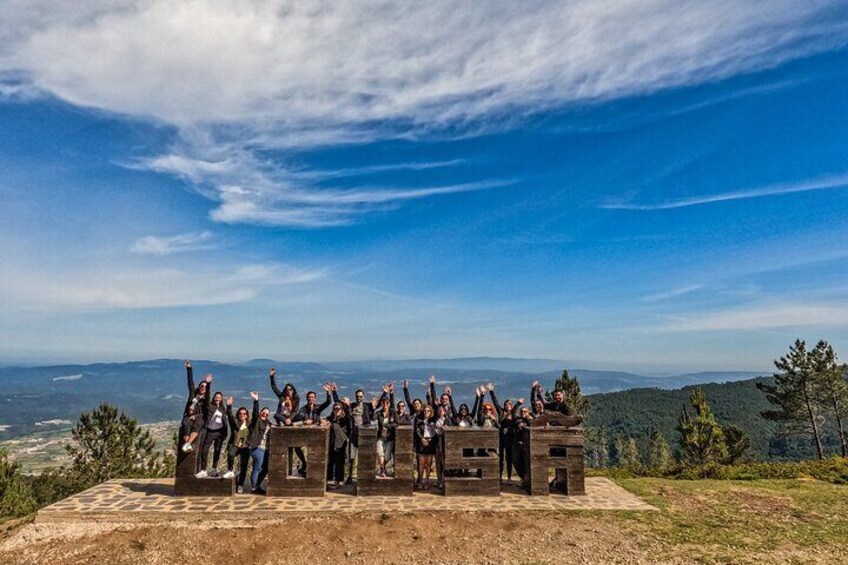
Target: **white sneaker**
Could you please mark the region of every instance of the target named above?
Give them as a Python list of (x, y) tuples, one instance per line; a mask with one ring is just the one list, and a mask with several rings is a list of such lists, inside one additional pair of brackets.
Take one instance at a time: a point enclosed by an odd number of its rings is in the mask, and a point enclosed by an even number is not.
[(237, 486), (236, 493), (239, 494), (243, 494), (244, 490), (242, 486)]
[(187, 453), (193, 451), (193, 448), (191, 444), (189, 443), (185, 443), (182, 447), (182, 451)]
[(202, 470), (196, 474), (195, 477), (198, 478), (206, 478), (207, 476), (207, 472), (204, 470)]
[(223, 478), (228, 479), (230, 479), (234, 477), (235, 476), (233, 471), (229, 471), (229, 470), (223, 474)]

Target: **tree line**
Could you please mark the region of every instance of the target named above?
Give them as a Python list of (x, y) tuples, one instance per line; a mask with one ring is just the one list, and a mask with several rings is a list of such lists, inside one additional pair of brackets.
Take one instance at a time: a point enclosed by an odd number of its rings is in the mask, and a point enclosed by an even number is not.
[[(769, 382), (757, 382), (756, 386), (763, 394), (769, 408), (758, 412), (757, 417), (774, 425), (775, 432), (774, 445), (799, 440), (809, 442), (819, 460), (835, 454), (848, 458), (848, 440), (845, 428), (848, 415), (848, 365), (840, 364), (835, 349), (826, 341), (822, 340), (809, 350), (804, 340), (797, 339), (787, 353), (774, 361), (777, 371)], [(731, 465), (747, 459), (751, 443), (746, 431), (736, 425), (719, 423), (711, 409), (703, 389), (697, 386), (679, 415), (676, 427), (675, 448), (671, 447), (662, 431), (650, 427), (646, 433), (610, 435), (605, 425), (587, 428), (586, 461), (590, 467), (623, 467), (634, 469), (661, 471), (676, 466)], [(837, 452), (829, 451), (835, 436)]]

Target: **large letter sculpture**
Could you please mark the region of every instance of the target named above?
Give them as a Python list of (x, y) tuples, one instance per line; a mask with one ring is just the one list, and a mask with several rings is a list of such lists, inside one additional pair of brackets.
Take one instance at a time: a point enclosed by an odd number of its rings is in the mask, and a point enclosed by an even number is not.
[(174, 490), (175, 496), (231, 496), (235, 494), (235, 479), (213, 478), (195, 478), (198, 468), (198, 462), (201, 446), (199, 440), (203, 437), (202, 433), (192, 445), (193, 450), (187, 453), (178, 447), (176, 455), (176, 468)]
[(361, 427), (359, 437), (357, 495), (370, 496), (413, 496), (413, 434), (411, 426), (398, 426), (395, 435), (393, 462), (393, 477), (378, 477), (379, 470), (376, 455), (377, 427)]
[[(554, 412), (546, 412), (532, 422), (529, 432), (530, 442), (529, 489), (531, 495), (548, 495), (551, 489), (570, 495), (585, 495), (584, 466), (583, 446), (584, 442), (584, 431), (579, 425), (582, 421), (582, 416), (567, 416)], [(555, 475), (554, 483), (549, 485), (549, 472), (553, 468)]]
[[(293, 426), (271, 428), (269, 440), (269, 469), (267, 495), (272, 496), (303, 497), (324, 497), (327, 467), (328, 447), (328, 428), (323, 426)], [(297, 473), (293, 473), (292, 462), (295, 448), (305, 449), (306, 453), (306, 470), (305, 477)]]
[(445, 427), (444, 432), (444, 466), (445, 470), (444, 487), (444, 496), (461, 496), (465, 495), (496, 496), (500, 495), (500, 483), (498, 459), (499, 432), (496, 428), (488, 428)]

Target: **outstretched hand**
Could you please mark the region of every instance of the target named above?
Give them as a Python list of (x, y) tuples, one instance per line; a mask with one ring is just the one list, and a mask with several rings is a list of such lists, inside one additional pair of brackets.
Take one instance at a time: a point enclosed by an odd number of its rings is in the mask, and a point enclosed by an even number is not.
[(342, 399), (342, 403), (347, 406), (351, 406), (350, 405), (351, 402), (349, 397), (345, 397)]
[(495, 386), (492, 382), (488, 383), (487, 387), (489, 391), (493, 391), (495, 387)]
[(322, 388), (328, 393), (333, 389), (329, 383), (325, 383)]
[(269, 372), (270, 376), (272, 376), (272, 377), (276, 375), (276, 369), (273, 367), (272, 367)]
[(259, 399), (259, 393), (257, 392), (252, 392), (251, 391), (250, 396), (254, 401), (258, 401)]
[(370, 402), (370, 403), (373, 409), (377, 410), (376, 409), (378, 405), (378, 399), (373, 397), (372, 398)]
[(435, 384), (436, 382), (436, 378), (434, 375), (430, 375), (429, 377), (429, 381), (431, 384)]
[(394, 386), (393, 382), (389, 382), (387, 386), (388, 386), (388, 390), (391, 394), (394, 390)]
[(190, 369), (192, 367), (191, 362), (190, 360), (186, 360), (185, 363), (185, 368)]
[(205, 377), (205, 382), (210, 383), (212, 382), (213, 378), (212, 374), (207, 374)]
[(232, 406), (234, 402), (234, 398), (231, 396), (227, 398), (227, 406)]
[(445, 386), (444, 389), (444, 393), (448, 395), (449, 396), (451, 396), (452, 392), (451, 387), (449, 386)]
[(521, 404), (523, 404), (525, 400), (524, 398), (519, 398), (517, 402)]
[(408, 388), (408, 384), (409, 384), (408, 380), (404, 379), (403, 382), (403, 388), (406, 389)]

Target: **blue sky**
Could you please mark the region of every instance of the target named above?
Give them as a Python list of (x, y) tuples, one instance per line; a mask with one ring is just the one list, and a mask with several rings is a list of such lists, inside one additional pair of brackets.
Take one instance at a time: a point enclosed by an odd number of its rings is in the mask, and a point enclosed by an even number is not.
[(582, 366), (652, 371), (767, 368), (795, 337), (830, 340), (841, 352), (848, 337), (848, 9), (836, 2), (674, 2), (384, 3), (271, 2), (80, 2), (73, 10), (38, 1), (13, 1), (0, 22), (0, 279), (0, 361), (116, 360), (152, 357), (330, 359), (446, 357), (486, 355), (566, 359)]

